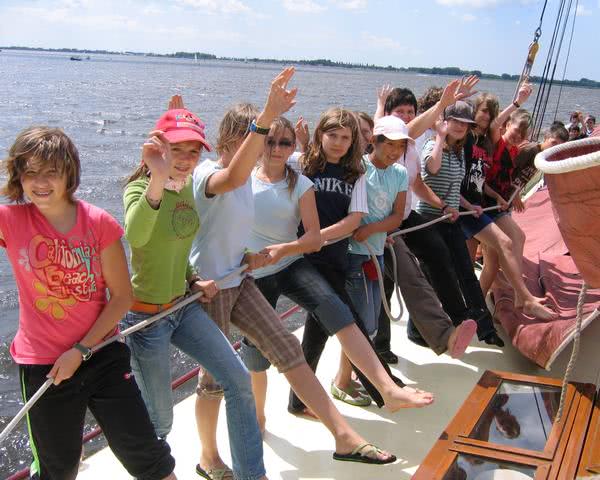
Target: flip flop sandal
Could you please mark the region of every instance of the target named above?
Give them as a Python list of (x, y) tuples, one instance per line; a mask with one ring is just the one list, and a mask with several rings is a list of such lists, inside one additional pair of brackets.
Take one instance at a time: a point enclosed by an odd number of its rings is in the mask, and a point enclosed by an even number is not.
[(234, 480), (234, 476), (232, 470), (228, 467), (212, 469), (205, 470), (201, 468), (199, 464), (196, 467), (196, 473), (201, 477), (207, 480)]
[(454, 343), (452, 348), (449, 353), (451, 357), (455, 359), (462, 357), (471, 340), (475, 334), (477, 329), (477, 325), (475, 321), (471, 319), (467, 319), (460, 324), (456, 329), (456, 334)]
[(357, 406), (365, 407), (371, 405), (371, 397), (366, 397), (361, 394), (357, 393), (357, 396), (354, 396), (338, 387), (337, 387), (333, 381), (331, 384), (331, 393), (333, 397), (350, 405)]
[(383, 453), (383, 451), (371, 443), (362, 443), (349, 453), (345, 454), (340, 454), (336, 452), (333, 453), (333, 459), (340, 461), (357, 462), (357, 463), (376, 464), (381, 465), (395, 462), (397, 459), (395, 455), (391, 455), (388, 459), (383, 460), (376, 457), (371, 457), (367, 454), (373, 453), (378, 454)]

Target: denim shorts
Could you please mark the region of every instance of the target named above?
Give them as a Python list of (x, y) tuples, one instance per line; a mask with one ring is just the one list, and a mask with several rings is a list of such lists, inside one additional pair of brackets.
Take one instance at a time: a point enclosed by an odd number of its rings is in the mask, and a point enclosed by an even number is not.
[(510, 216), (511, 214), (511, 209), (503, 211), (499, 210), (494, 210), (486, 212), (487, 215), (491, 218), (493, 222), (495, 222), (499, 219), (505, 216)]
[(480, 217), (476, 217), (472, 215), (469, 215), (460, 217), (459, 224), (463, 232), (466, 239), (470, 239), (480, 232), (489, 225), (494, 222), (493, 218), (484, 212)]

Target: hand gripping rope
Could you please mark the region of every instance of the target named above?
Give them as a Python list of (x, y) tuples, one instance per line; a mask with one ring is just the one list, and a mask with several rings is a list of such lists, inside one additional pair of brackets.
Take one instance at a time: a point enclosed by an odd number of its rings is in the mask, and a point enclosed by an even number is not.
[[(98, 344), (91, 349), (93, 354), (102, 348), (116, 341), (122, 341), (125, 337), (146, 327), (170, 314), (195, 301), (203, 296), (203, 292), (199, 291), (186, 297), (171, 307), (121, 332)], [(55, 379), (49, 377), (46, 381), (26, 403), (0, 434), (0, 444), (7, 438), (10, 433), (50, 386)], [(244, 271), (249, 267), (247, 265), (243, 265), (234, 271), (217, 281), (217, 287), (235, 278), (242, 276)]]
[[(397, 279), (397, 260), (392, 245), (388, 244), (387, 247), (390, 251), (393, 265), (394, 283), (395, 292), (400, 308), (400, 312), (398, 316), (394, 316), (391, 312), (390, 306), (385, 295), (382, 295), (382, 305), (389, 319), (394, 322), (399, 321), (403, 315), (404, 309)], [(399, 230), (389, 235), (392, 239), (398, 236), (426, 228), (445, 220), (451, 218), (452, 214), (446, 214), (423, 224)], [(383, 275), (376, 254), (368, 243), (363, 242), (363, 244), (368, 250), (377, 272), (379, 288), (381, 292), (384, 292), (384, 284)], [(327, 241), (322, 246), (331, 245), (352, 236), (352, 233), (341, 237)], [(510, 205), (521, 189), (517, 188), (510, 197), (508, 204)], [(460, 212), (459, 216), (473, 215), (478, 212), (474, 210)], [(501, 209), (499, 205), (482, 209), (483, 212)]]

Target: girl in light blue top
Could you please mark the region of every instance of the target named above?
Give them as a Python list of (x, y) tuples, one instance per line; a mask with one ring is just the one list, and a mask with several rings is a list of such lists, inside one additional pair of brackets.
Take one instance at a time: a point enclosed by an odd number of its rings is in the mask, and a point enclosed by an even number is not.
[(383, 270), (383, 255), (387, 234), (399, 227), (403, 219), (408, 183), (407, 169), (396, 161), (406, 152), (407, 142), (414, 142), (408, 135), (408, 130), (405, 123), (397, 117), (390, 115), (377, 120), (374, 127), (374, 152), (364, 156), (363, 160), (366, 170), (367, 193), (369, 213), (362, 217), (360, 226), (355, 232), (349, 245), (349, 264), (346, 287), (356, 309), (369, 335), (373, 338), (377, 331), (378, 319), (381, 306), (381, 296), (375, 267), (372, 263), (371, 253), (375, 254), (380, 265)]
[[(338, 296), (330, 285), (302, 254), (319, 250), (321, 242), (321, 237), (313, 184), (308, 178), (296, 172), (285, 163), (295, 147), (294, 128), (288, 120), (281, 117), (271, 124), (269, 133), (265, 140), (266, 148), (259, 166), (252, 174), (252, 190), (255, 214), (249, 244), (250, 250), (269, 255), (267, 266), (254, 270), (256, 285), (274, 308), (282, 294), (315, 315), (321, 327), (331, 335), (336, 335), (349, 358), (380, 393), (388, 409), (394, 410), (399, 407), (421, 407), (432, 402), (431, 394), (397, 386), (379, 361), (367, 338), (360, 332), (350, 308)], [(252, 374), (259, 424), (265, 426), (264, 406), (267, 382), (266, 369), (271, 365), (246, 339), (242, 346), (241, 355)], [(298, 238), (297, 234), (300, 221), (303, 226), (303, 234)]]

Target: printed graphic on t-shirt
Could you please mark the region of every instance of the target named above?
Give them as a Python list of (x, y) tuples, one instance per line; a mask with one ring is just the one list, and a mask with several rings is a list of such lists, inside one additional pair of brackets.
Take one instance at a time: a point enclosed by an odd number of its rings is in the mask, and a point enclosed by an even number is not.
[(328, 177), (321, 177), (312, 179), (314, 184), (315, 190), (319, 191), (330, 192), (334, 192), (342, 194), (348, 197), (351, 197), (353, 189), (353, 185), (350, 184), (341, 179), (334, 178)]
[(41, 312), (48, 312), (54, 320), (63, 320), (66, 316), (68, 308), (74, 306), (79, 302), (87, 302), (91, 300), (92, 294), (98, 291), (96, 279), (100, 272), (99, 254), (94, 246), (97, 242), (90, 231), (86, 238), (72, 238), (66, 239), (51, 238), (38, 234), (31, 239), (26, 252), (20, 251), (27, 256), (20, 260), (19, 264), (28, 271), (33, 271), (37, 278), (32, 285), (37, 293), (34, 303), (35, 308)]
[(472, 156), (472, 162), (468, 174), (468, 179), (469, 185), (475, 188), (477, 192), (482, 192), (485, 179), (485, 159), (487, 156), (487, 152), (482, 148), (476, 145), (473, 145)]
[(373, 204), (370, 206), (375, 207), (369, 213), (370, 216), (379, 217), (384, 217), (389, 214), (390, 206), (390, 201), (387, 192), (380, 190), (370, 190), (368, 195), (373, 195)]
[(199, 225), (199, 220), (198, 215), (194, 209), (189, 203), (183, 201), (177, 203), (173, 211), (172, 218), (172, 226), (175, 233), (179, 239), (184, 239), (194, 235), (198, 229)]

